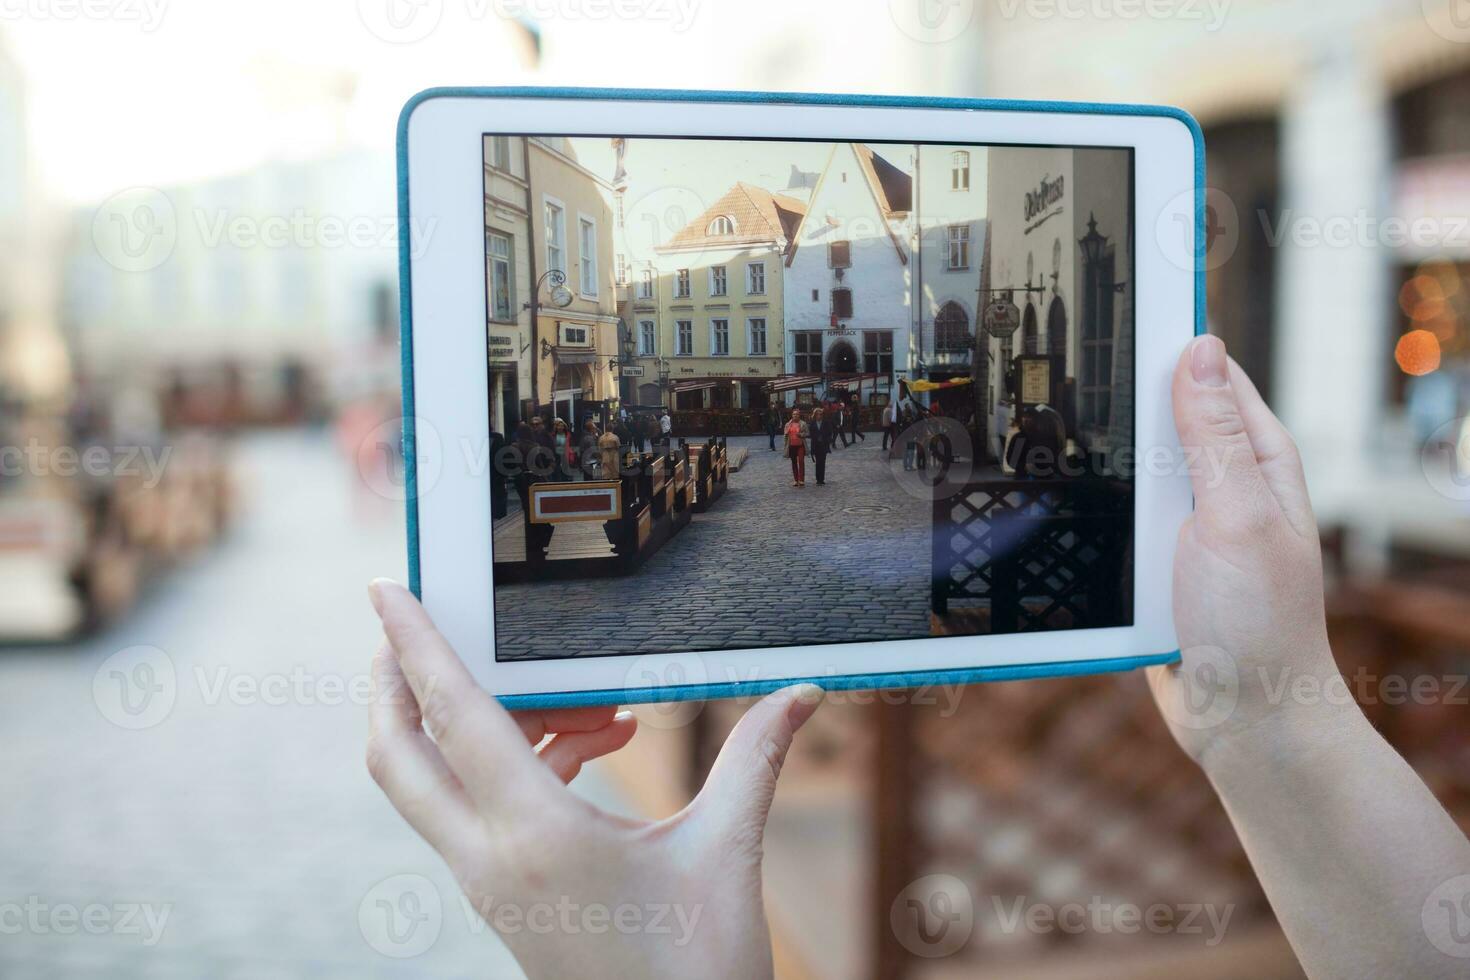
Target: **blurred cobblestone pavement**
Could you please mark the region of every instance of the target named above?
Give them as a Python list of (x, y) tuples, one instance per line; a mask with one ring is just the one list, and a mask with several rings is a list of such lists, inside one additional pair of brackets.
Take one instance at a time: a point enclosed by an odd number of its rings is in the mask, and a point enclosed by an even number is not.
[[(519, 977), (519, 972), (492, 932), (464, 913), (456, 887), (437, 856), (406, 827), (367, 776), (361, 756), (367, 714), (352, 686), (361, 682), (379, 635), (364, 590), (371, 575), (404, 575), (405, 559), (399, 507), (366, 494), (328, 437), (289, 433), (250, 437), (237, 448), (243, 514), (220, 548), (165, 576), (131, 617), (106, 634), (73, 646), (0, 653), (0, 977)], [(414, 952), (437, 923), (399, 946), (382, 940), (383, 915), (427, 912), (437, 896), (442, 909), (437, 940), (415, 958), (395, 958), (374, 950), (365, 935), (393, 953)], [(162, 694), (139, 716), (119, 715), (111, 685), (145, 663)], [(131, 731), (108, 720), (103, 711), (132, 724), (150, 720), (166, 698), (170, 669), (177, 692), (166, 718)], [(148, 645), (136, 663), (103, 665), (118, 650)], [(406, 874), (412, 895), (376, 884)], [(599, 795), (594, 771), (577, 782), (583, 791)], [(157, 943), (139, 904), (163, 927)]]
[(497, 590), (498, 641), (512, 657), (609, 652), (608, 637), (618, 637), (620, 650), (663, 651), (679, 641), (689, 650), (830, 642), (837, 635), (848, 641), (928, 636), (930, 519), (928, 498), (906, 492), (892, 473), (878, 433), (867, 433), (867, 440), (829, 455), (826, 486), (816, 486), (813, 461), (808, 458), (805, 489), (792, 488), (789, 462), (762, 437), (731, 438), (728, 446), (749, 448), (748, 462), (730, 476), (730, 490), (710, 511), (698, 515), (635, 574), (621, 578), (513, 585)]

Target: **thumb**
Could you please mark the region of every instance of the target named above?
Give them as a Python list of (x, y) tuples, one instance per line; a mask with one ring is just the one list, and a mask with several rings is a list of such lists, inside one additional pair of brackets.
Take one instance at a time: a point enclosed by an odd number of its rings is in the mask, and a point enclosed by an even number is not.
[(779, 774), (797, 730), (810, 718), (820, 704), (824, 692), (817, 685), (806, 683), (780, 690), (762, 699), (745, 714), (726, 740), (704, 786), (691, 807), (717, 837), (728, 842), (749, 843), (758, 854)]
[(1218, 338), (1206, 335), (1193, 340), (1176, 366), (1172, 388), (1175, 421), (1191, 480), (1199, 520), (1208, 527), (1230, 534), (1247, 533), (1273, 521), (1281, 513), (1259, 467), (1231, 375), (1224, 345)]

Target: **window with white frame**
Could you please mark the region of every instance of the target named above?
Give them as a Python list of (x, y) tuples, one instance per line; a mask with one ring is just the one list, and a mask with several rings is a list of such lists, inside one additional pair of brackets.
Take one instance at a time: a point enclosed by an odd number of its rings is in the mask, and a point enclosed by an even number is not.
[(958, 224), (948, 226), (948, 245), (947, 268), (951, 270), (968, 270), (970, 263), (970, 229), (968, 224)]
[(676, 320), (676, 356), (693, 356), (693, 333), (691, 320)]
[(597, 259), (597, 242), (596, 225), (590, 218), (579, 217), (579, 260), (580, 292), (587, 296), (596, 296), (598, 290), (596, 257)]
[(711, 266), (709, 272), (709, 292), (712, 297), (721, 297), (727, 295), (727, 271), (725, 266)]
[(626, 257), (624, 253), (618, 252), (615, 257), (615, 269), (616, 283), (619, 285), (626, 285), (628, 281), (628, 273)]
[(513, 244), (510, 236), (490, 231), (487, 235), (487, 249), (489, 264), (490, 320), (508, 321), (512, 319), (514, 303)]
[(654, 295), (654, 274), (652, 269), (645, 269), (641, 271), (638, 292), (638, 299), (652, 299)]
[(764, 262), (754, 262), (747, 265), (747, 293), (754, 295), (764, 294), (766, 290), (766, 271)]
[(690, 272), (688, 268), (677, 270), (676, 274), (675, 289), (674, 294), (675, 298), (688, 299), (691, 294), (691, 287)]
[(639, 356), (654, 356), (656, 351), (656, 326), (654, 320), (641, 320), (639, 324)]
[(967, 191), (970, 187), (970, 154), (966, 151), (955, 151), (952, 155), (951, 161), (952, 167), (952, 190)]
[(726, 215), (719, 215), (711, 221), (707, 229), (707, 234), (711, 236), (729, 236), (735, 233), (736, 226), (733, 217)]
[(747, 323), (747, 329), (749, 354), (753, 356), (762, 356), (768, 354), (767, 337), (767, 322), (765, 318), (748, 318)]
[(548, 270), (566, 271), (565, 257), (566, 249), (565, 209), (557, 203), (547, 199), (544, 206), (544, 233), (546, 248), (546, 266)]
[(710, 322), (711, 342), (711, 356), (728, 356), (730, 352), (730, 339), (729, 320), (725, 318), (712, 318)]

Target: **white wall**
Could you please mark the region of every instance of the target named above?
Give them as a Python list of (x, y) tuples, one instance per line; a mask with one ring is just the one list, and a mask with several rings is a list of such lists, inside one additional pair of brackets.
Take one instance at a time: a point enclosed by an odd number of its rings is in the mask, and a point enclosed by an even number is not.
[[(920, 147), (915, 211), (920, 241), (920, 253), (915, 273), (921, 299), (918, 303), (922, 319), (915, 345), (916, 352), (929, 366), (966, 367), (971, 359), (954, 355), (935, 357), (934, 319), (940, 308), (949, 301), (957, 302), (967, 315), (972, 338), (984, 303), (978, 295), (986, 235), (988, 154), (992, 151), (983, 146), (949, 146), (927, 145)], [(970, 261), (967, 270), (949, 270), (948, 265), (950, 225), (966, 224), (970, 237)], [(970, 159), (969, 190), (953, 190), (952, 158), (955, 151), (968, 152)]]

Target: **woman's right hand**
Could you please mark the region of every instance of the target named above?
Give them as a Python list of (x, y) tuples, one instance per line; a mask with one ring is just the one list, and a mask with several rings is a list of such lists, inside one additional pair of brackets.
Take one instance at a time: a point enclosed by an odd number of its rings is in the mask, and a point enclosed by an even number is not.
[(1207, 336), (1194, 340), (1176, 367), (1172, 388), (1176, 426), (1190, 466), (1196, 509), (1180, 531), (1174, 570), (1174, 613), (1183, 662), (1149, 670), (1152, 691), (1178, 743), (1208, 771), (1217, 760), (1247, 748), (1258, 750), (1309, 727), (1332, 724), (1335, 709), (1321, 704), (1305, 708), (1280, 695), (1305, 675), (1322, 686), (1341, 682), (1327, 639), (1319, 538), (1296, 445), (1218, 338)]
[(1177, 427), (1184, 447), (1195, 452), (1191, 467), (1197, 508), (1180, 533), (1174, 574), (1174, 610), (1183, 663), (1149, 669), (1153, 693), (1179, 745), (1202, 766), (1219, 795), (1289, 941), (1310, 977), (1464, 977), (1470, 942), (1460, 917), (1470, 910), (1470, 843), (1416, 774), (1366, 720), (1334, 663), (1326, 629), (1319, 541), (1295, 444), (1217, 338), (1201, 337), (1192, 342), (1174, 373), (1173, 394)]

